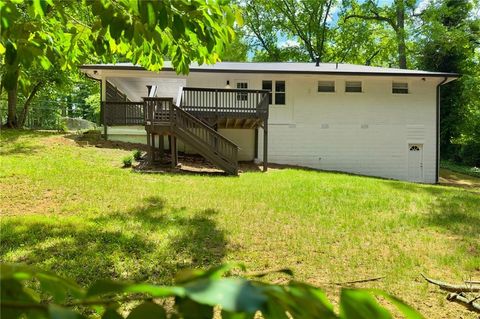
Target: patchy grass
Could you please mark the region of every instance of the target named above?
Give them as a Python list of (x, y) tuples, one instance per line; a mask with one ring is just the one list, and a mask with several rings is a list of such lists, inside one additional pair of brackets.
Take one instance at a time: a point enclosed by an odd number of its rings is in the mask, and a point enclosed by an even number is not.
[[(182, 267), (206, 267), (228, 261), (244, 262), (250, 271), (288, 267), (294, 270), (296, 279), (322, 286), (332, 298), (336, 296), (337, 288), (327, 283), (381, 276), (387, 276), (384, 280), (357, 286), (382, 288), (402, 298), (419, 309), (428, 318), (475, 318), (460, 306), (444, 300), (445, 294), (426, 284), (419, 276), (421, 272), (447, 281), (459, 281), (470, 278), (480, 279), (480, 196), (476, 191), (442, 186), (422, 185), (341, 174), (294, 169), (272, 170), (267, 173), (252, 172), (236, 177), (165, 174), (161, 175), (139, 174), (121, 168), (121, 159), (131, 151), (81, 146), (61, 135), (31, 132), (3, 131), (1, 135), (0, 168), (1, 224), (0, 258), (2, 262), (22, 262), (48, 269), (86, 284), (101, 277), (165, 283), (171, 283), (173, 274)], [(265, 279), (280, 282), (286, 279), (277, 274)]]
[(463, 175), (467, 175), (472, 176), (478, 178), (480, 178), (480, 168), (476, 167), (473, 167), (455, 163), (451, 161), (442, 160), (441, 163), (441, 167), (450, 171), (463, 174)]

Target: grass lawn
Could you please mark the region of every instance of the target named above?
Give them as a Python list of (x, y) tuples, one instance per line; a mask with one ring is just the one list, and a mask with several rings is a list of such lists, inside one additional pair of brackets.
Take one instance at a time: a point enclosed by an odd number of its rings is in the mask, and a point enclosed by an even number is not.
[[(334, 300), (339, 288), (327, 283), (384, 276), (384, 280), (356, 286), (382, 288), (400, 297), (417, 308), (428, 318), (476, 318), (461, 306), (445, 301), (446, 294), (427, 284), (420, 277), (421, 272), (445, 281), (480, 280), (480, 189), (425, 185), (332, 173), (290, 169), (274, 169), (267, 173), (253, 172), (234, 177), (196, 175), (140, 174), (121, 168), (121, 159), (130, 151), (82, 146), (61, 135), (33, 132), (2, 131), (0, 157), (1, 236), (0, 257), (1, 262), (21, 262), (52, 270), (86, 284), (101, 277), (171, 284), (173, 274), (182, 267), (206, 267), (228, 261), (242, 262), (252, 271), (288, 267), (294, 270), (296, 279), (322, 286)], [(267, 280), (282, 282), (289, 278), (272, 274)]]

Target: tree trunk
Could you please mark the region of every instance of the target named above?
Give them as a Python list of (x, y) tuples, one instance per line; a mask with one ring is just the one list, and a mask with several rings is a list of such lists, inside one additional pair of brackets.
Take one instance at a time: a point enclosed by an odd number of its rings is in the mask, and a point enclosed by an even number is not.
[(406, 49), (405, 30), (405, 7), (404, 0), (396, 0), (396, 19), (397, 21), (395, 30), (397, 39), (397, 45), (399, 64), (400, 69), (407, 69)]
[(43, 81), (39, 81), (34, 87), (30, 93), (26, 101), (25, 101), (23, 109), (18, 122), (18, 127), (21, 128), (25, 125), (25, 123), (29, 109), (31, 102), (36, 94), (40, 89), (43, 84)]
[(17, 104), (18, 82), (18, 70), (14, 79), (14, 84), (13, 88), (7, 90), (8, 98), (8, 106), (7, 121), (6, 126), (12, 128), (16, 128), (17, 126), (17, 119), (16, 110)]

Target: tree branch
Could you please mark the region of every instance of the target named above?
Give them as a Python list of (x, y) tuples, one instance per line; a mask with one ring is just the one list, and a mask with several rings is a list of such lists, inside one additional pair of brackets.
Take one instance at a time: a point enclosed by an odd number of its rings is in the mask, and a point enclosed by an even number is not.
[(18, 125), (20, 128), (24, 126), (28, 112), (31, 102), (44, 83), (44, 82), (45, 81), (41, 80), (36, 83), (25, 102), (24, 105), (22, 112), (20, 116), (19, 123)]
[(451, 284), (444, 282), (432, 279), (427, 277), (423, 274), (420, 275), (428, 282), (432, 284), (436, 285), (441, 289), (446, 291), (458, 293), (461, 292), (480, 292), (480, 286), (473, 286), (464, 284), (460, 285)]
[(465, 306), (470, 310), (475, 312), (480, 313), (480, 304), (475, 302), (476, 298), (471, 300), (468, 300), (464, 294), (460, 293), (451, 293), (447, 295), (447, 300), (454, 302), (456, 302)]

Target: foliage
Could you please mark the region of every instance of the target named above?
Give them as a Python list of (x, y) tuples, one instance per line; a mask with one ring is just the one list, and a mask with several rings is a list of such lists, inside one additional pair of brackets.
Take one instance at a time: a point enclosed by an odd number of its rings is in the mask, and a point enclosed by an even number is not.
[(123, 167), (128, 168), (126, 167), (131, 167), (133, 159), (132, 155), (127, 155), (129, 156), (126, 156), (122, 159)]
[(241, 23), (241, 17), (236, 14), (236, 8), (225, 1), (218, 2), (199, 0), (187, 3), (179, 0), (165, 1), (137, 1), (121, 0), (113, 2), (106, 0), (71, 2), (52, 0), (25, 2), (18, 0), (12, 1), (0, 0), (1, 27), (0, 32), (0, 52), (2, 79), (2, 85), (8, 92), (9, 103), (8, 126), (17, 126), (17, 120), (15, 115), (18, 83), (22, 88), (35, 81), (29, 73), (30, 68), (48, 70), (54, 68), (64, 71), (91, 59), (91, 55), (97, 56), (98, 60), (125, 59), (141, 65), (150, 70), (160, 70), (165, 57), (169, 57), (175, 69), (180, 73), (187, 73), (191, 62), (196, 60), (199, 64), (216, 62), (228, 42), (234, 38), (233, 26), (235, 19)]
[(134, 150), (132, 154), (133, 158), (137, 161), (139, 161), (140, 160), (142, 156), (142, 152), (139, 150)]
[(441, 141), (440, 145), (442, 157), (446, 159), (452, 159), (472, 165), (478, 165), (480, 132), (480, 45), (480, 18), (471, 15), (473, 4), (470, 0), (450, 0), (439, 2), (433, 2), (423, 15), (423, 37), (421, 43), (421, 53), (419, 57), (419, 67), (427, 70), (449, 72), (455, 72), (461, 74), (461, 78), (441, 87)]
[[(240, 277), (223, 277), (232, 269), (232, 265), (222, 265), (206, 271), (196, 270), (178, 272), (175, 286), (162, 286), (143, 283), (130, 283), (107, 280), (100, 280), (94, 283), (87, 289), (83, 289), (73, 281), (64, 279), (52, 273), (38, 270), (32, 267), (17, 265), (1, 264), (1, 306), (2, 314), (10, 318), (17, 318), (24, 314), (31, 318), (80, 318), (82, 313), (89, 317), (96, 317), (98, 313), (103, 318), (124, 318), (125, 306), (135, 305), (126, 318), (167, 318), (167, 312), (177, 318), (214, 318), (215, 307), (221, 307), (221, 318), (253, 318), (258, 311), (266, 318), (392, 318), (391, 314), (376, 301), (375, 296), (379, 296), (391, 302), (407, 318), (423, 318), (420, 314), (397, 298), (378, 290), (360, 289), (342, 289), (340, 301), (340, 314), (335, 313), (332, 305), (321, 290), (313, 286), (293, 281), (283, 286), (265, 283), (257, 280), (250, 280)], [(29, 288), (29, 283), (33, 280), (39, 283), (40, 294)], [(158, 302), (167, 298), (174, 298), (174, 304), (167, 307)], [(282, 272), (291, 273), (287, 269)]]
[[(245, 25), (248, 33), (254, 35), (250, 40), (250, 44), (255, 50), (254, 60), (275, 61), (315, 61), (317, 57), (322, 61), (327, 60), (326, 54), (331, 36), (331, 31), (329, 26), (331, 9), (337, 4), (337, 0), (303, 0), (299, 2), (291, 0), (281, 1), (250, 0), (245, 2), (239, 2), (244, 6), (245, 18)], [(288, 42), (297, 44), (292, 46)]]
[(441, 167), (456, 172), (480, 178), (480, 167), (478, 166), (468, 166), (456, 163), (456, 162), (446, 160), (442, 160), (441, 163)]

